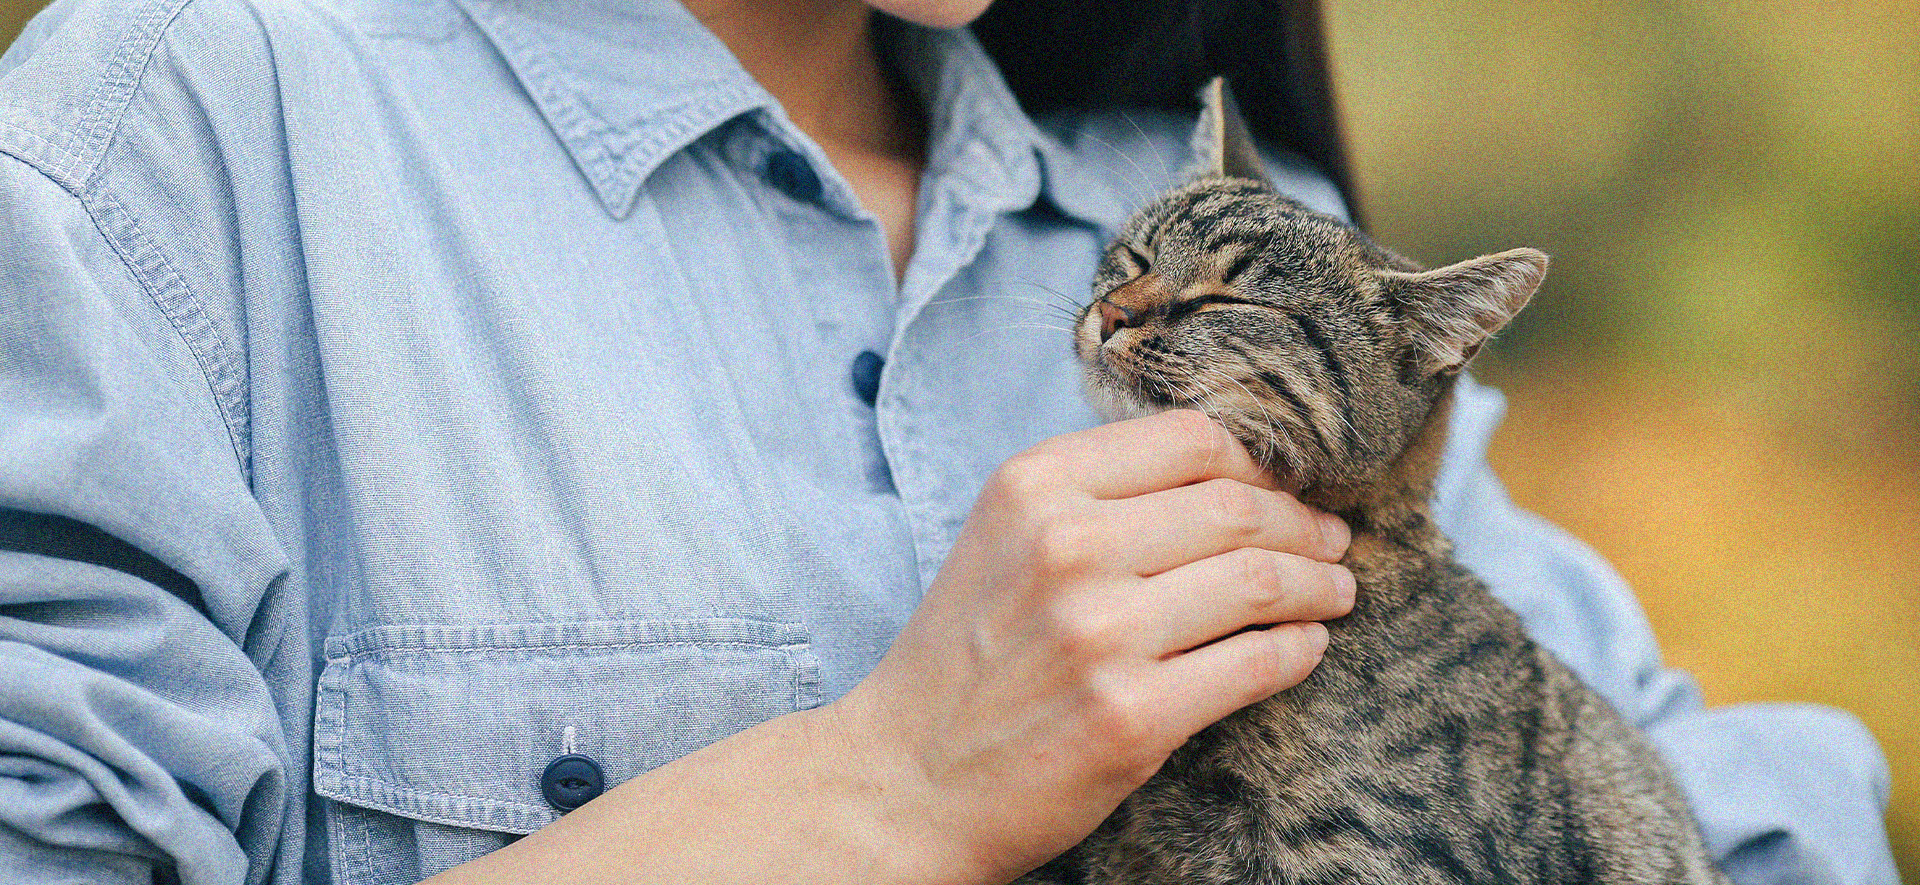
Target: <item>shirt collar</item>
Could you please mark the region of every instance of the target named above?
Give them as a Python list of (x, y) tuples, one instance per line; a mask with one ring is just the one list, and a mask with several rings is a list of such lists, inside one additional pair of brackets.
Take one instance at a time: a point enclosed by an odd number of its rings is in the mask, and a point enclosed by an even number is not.
[[(755, 110), (767, 114), (797, 142), (804, 142), (785, 120), (775, 100), (745, 72), (724, 45), (675, 0), (457, 0), (502, 56), (612, 216), (626, 217), (645, 178), (668, 157), (730, 119)], [(1112, 227), (1126, 208), (1057, 141), (1039, 129), (1021, 108), (983, 48), (965, 30), (937, 30), (883, 18), (877, 38), (930, 114), (928, 157), (929, 181), (945, 175), (967, 182), (996, 209), (1011, 210), (1029, 207), (1043, 195), (1066, 215), (1095, 226)], [(823, 168), (826, 160), (812, 145), (794, 144)]]
[(625, 217), (643, 180), (664, 159), (720, 123), (750, 109), (773, 105), (772, 98), (747, 75), (732, 56), (678, 1), (655, 0), (457, 0), (504, 59), (612, 215)]

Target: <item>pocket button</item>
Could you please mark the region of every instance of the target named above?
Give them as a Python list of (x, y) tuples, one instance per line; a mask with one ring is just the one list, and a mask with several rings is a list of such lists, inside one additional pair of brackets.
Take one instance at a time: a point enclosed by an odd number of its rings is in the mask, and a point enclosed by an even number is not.
[(601, 795), (605, 785), (604, 774), (598, 763), (584, 755), (568, 754), (557, 758), (547, 765), (541, 777), (541, 791), (547, 802), (561, 813), (570, 811)]

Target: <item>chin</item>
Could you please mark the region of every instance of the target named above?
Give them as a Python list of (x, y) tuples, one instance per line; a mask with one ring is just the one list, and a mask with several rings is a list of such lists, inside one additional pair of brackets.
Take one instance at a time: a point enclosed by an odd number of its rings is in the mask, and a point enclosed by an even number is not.
[(1088, 399), (1095, 411), (1108, 421), (1119, 421), (1148, 416), (1165, 410), (1146, 407), (1129, 398), (1102, 389), (1090, 389)]
[(1112, 422), (1148, 416), (1183, 406), (1174, 403), (1158, 404), (1144, 402), (1137, 396), (1120, 389), (1113, 379), (1100, 377), (1090, 372), (1083, 379), (1083, 387), (1086, 400), (1099, 415)]
[(868, 5), (892, 16), (931, 28), (950, 29), (965, 26), (980, 16), (993, 0), (866, 0)]

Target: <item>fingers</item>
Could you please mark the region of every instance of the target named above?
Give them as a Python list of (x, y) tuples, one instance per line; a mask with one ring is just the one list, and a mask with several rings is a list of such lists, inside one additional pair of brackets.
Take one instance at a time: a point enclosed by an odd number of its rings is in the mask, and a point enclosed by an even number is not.
[[(1165, 715), (1187, 736), (1195, 733), (1234, 712), (1304, 681), (1321, 660), (1327, 648), (1329, 634), (1324, 625), (1309, 622), (1281, 624), (1274, 627), (1240, 633), (1171, 659), (1145, 677), (1153, 683), (1145, 687), (1148, 693), (1168, 700)], [(1207, 686), (1212, 690), (1194, 691), (1192, 686)]]
[(1268, 489), (1278, 488), (1276, 482), (1260, 468), (1237, 440), (1217, 423), (1197, 411), (1175, 410), (1142, 418), (1112, 423), (1050, 439), (1007, 462), (1013, 473), (1055, 481), (1066, 478), (1097, 499), (1128, 498), (1215, 478), (1226, 478)]
[(1136, 575), (1148, 576), (1248, 546), (1298, 555), (1328, 563), (1343, 558), (1351, 538), (1347, 525), (1336, 517), (1310, 509), (1285, 492), (1271, 491), (1230, 479), (1216, 479), (1104, 504), (1099, 514), (1106, 535), (1120, 540), (1113, 554)]
[(1350, 613), (1355, 597), (1355, 577), (1343, 566), (1317, 562), (1303, 557), (1256, 548), (1245, 548), (1180, 567), (1149, 579), (1126, 596), (1140, 613), (1130, 621), (1148, 628), (1151, 652), (1163, 655), (1192, 649), (1252, 625), (1330, 620)]

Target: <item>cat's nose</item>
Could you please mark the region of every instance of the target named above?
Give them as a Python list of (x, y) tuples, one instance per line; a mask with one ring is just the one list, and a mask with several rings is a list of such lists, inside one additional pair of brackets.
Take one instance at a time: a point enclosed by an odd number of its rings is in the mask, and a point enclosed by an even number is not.
[(1100, 315), (1102, 320), (1101, 335), (1101, 343), (1106, 342), (1118, 329), (1127, 327), (1130, 323), (1130, 316), (1123, 310), (1109, 301), (1101, 300), (1098, 304)]

